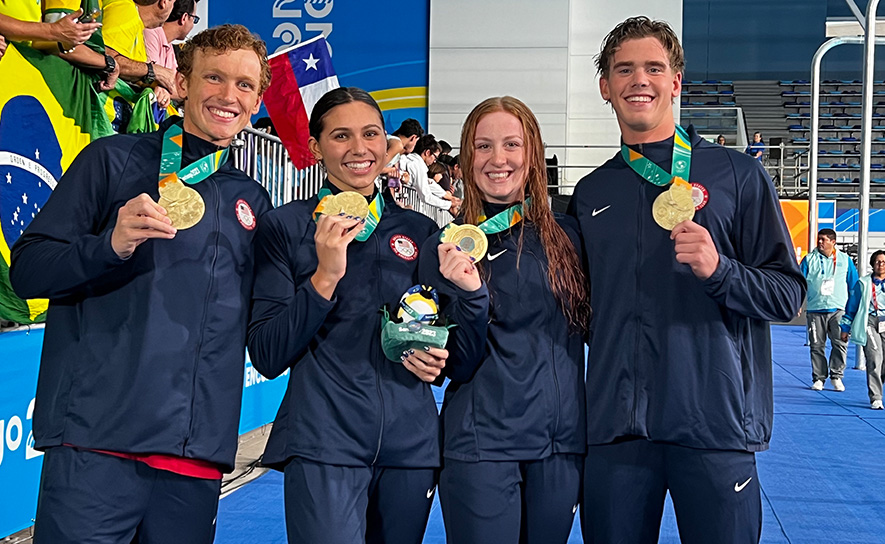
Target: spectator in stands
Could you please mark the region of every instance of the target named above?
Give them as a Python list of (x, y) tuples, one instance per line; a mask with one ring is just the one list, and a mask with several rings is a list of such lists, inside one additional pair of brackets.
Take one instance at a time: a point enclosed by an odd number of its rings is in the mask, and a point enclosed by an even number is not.
[[(185, 40), (188, 35), (199, 21), (199, 17), (195, 15), (197, 0), (174, 0), (173, 8), (164, 24), (156, 28), (146, 28), (144, 32), (146, 53), (150, 62), (169, 69), (175, 74), (178, 65), (173, 47), (171, 42)], [(159, 104), (167, 103), (169, 98), (176, 101), (180, 99), (173, 88), (170, 93), (161, 87), (156, 90)]]
[(407, 154), (412, 153), (416, 144), (418, 139), (424, 135), (424, 130), (417, 120), (410, 118), (403, 121), (400, 126), (392, 135), (397, 137), (401, 140), (403, 149), (401, 152)]
[(760, 132), (755, 132), (753, 136), (753, 142), (750, 143), (745, 150), (745, 153), (752, 156), (761, 162), (762, 160), (765, 149), (765, 145)]
[[(807, 289), (806, 318), (812, 368), (812, 389), (816, 391), (823, 390), (828, 375), (835, 391), (846, 391), (842, 379), (846, 365), (847, 345), (841, 338), (840, 322), (844, 315), (850, 292), (858, 281), (858, 272), (854, 263), (848, 255), (836, 248), (836, 234), (833, 229), (825, 228), (818, 232), (817, 247), (805, 256), (800, 264), (801, 272), (806, 277)], [(831, 343), (831, 350), (828, 363), (825, 353), (827, 337)]]
[(862, 346), (866, 364), (868, 391), (871, 409), (876, 410), (883, 410), (883, 379), (885, 379), (885, 363), (883, 363), (883, 350), (885, 350), (885, 251), (877, 250), (871, 255), (870, 262), (872, 270), (871, 274), (861, 277), (851, 291), (845, 312), (840, 322), (841, 330), (841, 340), (846, 343), (850, 335), (852, 342)]
[(452, 150), (452, 148), (450, 144), (443, 140), (439, 140), (440, 150), (440, 156), (448, 156)]
[(158, 103), (163, 107), (169, 104), (170, 93), (175, 91), (175, 72), (164, 66), (156, 65), (148, 59), (145, 43), (144, 30), (161, 27), (167, 20), (175, 5), (174, 0), (136, 0), (132, 1), (128, 0), (105, 0), (104, 15), (105, 26), (102, 30), (105, 45), (120, 67), (120, 78), (133, 84), (144, 87), (157, 85), (166, 91), (158, 96)]
[(721, 134), (717, 136), (716, 141), (717, 144), (722, 146), (726, 146), (726, 138)]
[[(97, 72), (99, 79), (98, 89), (102, 91), (109, 90), (115, 85), (119, 72), (114, 59), (106, 56), (103, 46), (93, 50), (83, 44), (91, 41), (101, 34), (94, 32), (103, 25), (91, 19), (86, 21), (81, 8), (74, 10), (54, 9), (42, 15), (40, 9), (40, 2), (36, 2), (36, 10), (28, 10), (34, 2), (7, 2), (0, 5), (0, 11), (5, 11), (0, 16), (0, 33), (12, 41), (19, 41), (50, 54), (58, 55), (79, 68)], [(21, 7), (21, 11), (13, 8), (13, 6)]]
[[(454, 201), (445, 198), (447, 193), (438, 185), (428, 181), (428, 167), (435, 162), (441, 151), (439, 144), (432, 134), (426, 134), (417, 140), (413, 151), (401, 159), (401, 166), (408, 172), (410, 180), (410, 186), (416, 190), (420, 204), (450, 211), (454, 216), (457, 212), (457, 206)], [(450, 210), (454, 206), (456, 210)]]
[[(596, 61), (602, 98), (613, 107), (621, 133), (621, 148), (615, 156), (577, 183), (568, 211), (580, 221), (593, 315), (593, 329), (586, 374), (586, 405), (588, 448), (584, 473), (582, 523), (585, 542), (632, 544), (658, 542), (663, 505), (668, 492), (676, 509), (680, 541), (689, 544), (757, 542), (762, 528), (762, 502), (754, 452), (767, 449), (771, 437), (773, 405), (770, 321), (789, 321), (799, 308), (806, 291), (773, 184), (758, 162), (704, 140), (692, 126), (686, 130), (675, 123), (672, 104), (680, 96), (685, 57), (677, 36), (666, 22), (635, 16), (617, 25), (606, 37)], [(695, 208), (678, 211), (667, 193), (685, 194), (676, 176), (705, 188)]]
[(452, 158), (451, 167), (453, 189), (453, 193), (458, 199), (463, 199), (463, 180), (462, 171), (460, 167), (460, 155), (456, 155)]
[[(186, 97), (184, 122), (171, 120), (160, 133), (111, 136), (94, 141), (77, 156), (42, 209), (13, 247), (9, 280), (20, 297), (50, 299), (32, 423), (36, 448), (45, 452), (35, 524), (34, 544), (118, 543), (163, 544), (173, 543), (212, 544), (222, 475), (233, 469), (236, 452), (246, 330), (253, 261), (252, 239), (260, 216), (271, 207), (266, 191), (226, 159), (230, 141), (259, 109), (261, 96), (271, 81), (265, 44), (240, 25), (223, 25), (195, 35), (185, 46), (180, 65), (179, 92)], [(164, 208), (154, 201), (160, 187), (172, 202)], [(189, 189), (175, 179), (157, 171), (188, 175)], [(234, 115), (222, 120), (211, 113), (221, 107)], [(218, 81), (206, 80), (217, 73), (226, 76)]]
[(446, 191), (452, 193), (450, 168), (449, 166), (450, 156), (441, 154), (435, 163), (431, 164), (428, 168), (428, 176)]
[[(7, 8), (3, 5), (0, 9), (0, 35), (11, 41), (24, 42), (38, 41), (53, 42), (66, 49), (86, 42), (89, 38), (102, 24), (96, 22), (84, 23), (77, 22), (82, 13), (82, 9), (65, 15), (50, 23), (33, 20), (22, 20), (5, 12)], [(16, 15), (20, 15), (17, 11), (11, 11)], [(16, 4), (11, 1), (3, 4)]]

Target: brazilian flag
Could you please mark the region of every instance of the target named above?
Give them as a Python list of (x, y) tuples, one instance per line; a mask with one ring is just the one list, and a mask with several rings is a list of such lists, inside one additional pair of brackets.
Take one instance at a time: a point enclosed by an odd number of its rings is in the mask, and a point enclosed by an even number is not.
[(0, 258), (0, 318), (20, 323), (43, 322), (48, 304), (46, 300), (22, 300), (15, 295), (9, 284), (10, 249), (45, 203), (58, 180), (82, 148), (95, 139), (114, 133), (112, 126), (93, 87), (95, 77), (83, 72), (60, 58), (42, 53), (23, 45), (11, 43), (0, 61), (0, 80), (10, 84), (0, 85)]

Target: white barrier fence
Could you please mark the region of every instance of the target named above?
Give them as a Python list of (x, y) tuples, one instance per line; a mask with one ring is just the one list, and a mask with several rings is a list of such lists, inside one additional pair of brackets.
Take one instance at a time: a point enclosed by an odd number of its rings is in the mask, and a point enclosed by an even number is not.
[[(268, 192), (275, 207), (296, 200), (308, 199), (318, 193), (325, 178), (323, 167), (319, 164), (300, 170), (296, 169), (280, 139), (261, 131), (246, 127), (232, 143), (234, 164), (263, 186)], [(452, 220), (452, 216), (448, 211), (429, 205), (420, 199), (418, 192), (413, 187), (404, 186), (394, 190), (395, 199), (403, 206), (428, 216), (441, 227)], [(386, 186), (381, 190), (389, 190)]]

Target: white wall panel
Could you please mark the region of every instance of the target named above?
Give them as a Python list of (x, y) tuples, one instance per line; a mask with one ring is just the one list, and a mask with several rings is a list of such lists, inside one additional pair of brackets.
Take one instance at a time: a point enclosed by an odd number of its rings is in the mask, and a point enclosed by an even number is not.
[(476, 104), (491, 96), (512, 95), (524, 101), (539, 118), (544, 139), (549, 142), (564, 143), (566, 134), (567, 102), (568, 16), (569, 0), (487, 0), (480, 2), (473, 0), (440, 0), (431, 4), (430, 67), (428, 113), (428, 131), (451, 143), (459, 141), (461, 125), (469, 112)]
[[(575, 149), (567, 152), (565, 164), (598, 166), (617, 151), (620, 133), (613, 111), (600, 97), (594, 57), (599, 51), (603, 39), (613, 27), (628, 17), (642, 15), (667, 21), (680, 37), (682, 32), (682, 0), (620, 0), (614, 3), (604, 3), (599, 0), (571, 0), (569, 16), (569, 35), (567, 131), (567, 144), (575, 146), (612, 146), (612, 149)], [(565, 174), (566, 182), (573, 183), (592, 169), (568, 169)], [(675, 111), (678, 116), (678, 100)]]

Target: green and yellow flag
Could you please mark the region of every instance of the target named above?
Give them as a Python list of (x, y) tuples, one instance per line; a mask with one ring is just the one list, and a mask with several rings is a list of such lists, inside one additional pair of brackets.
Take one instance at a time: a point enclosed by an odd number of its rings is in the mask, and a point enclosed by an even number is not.
[(45, 203), (58, 180), (82, 148), (95, 139), (114, 133), (112, 127), (93, 88), (95, 77), (85, 73), (58, 57), (47, 55), (23, 45), (11, 43), (0, 63), (0, 113), (0, 258), (0, 318), (21, 323), (43, 322), (48, 304), (46, 300), (22, 300), (15, 295), (9, 284), (10, 249)]

